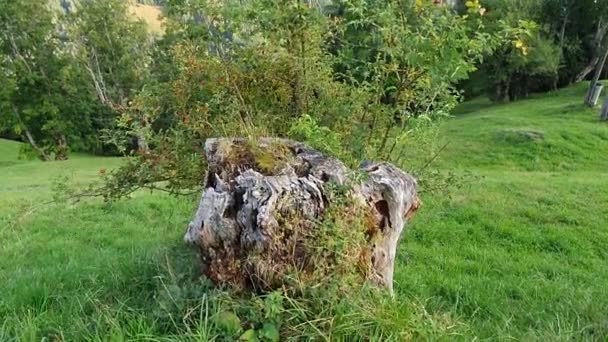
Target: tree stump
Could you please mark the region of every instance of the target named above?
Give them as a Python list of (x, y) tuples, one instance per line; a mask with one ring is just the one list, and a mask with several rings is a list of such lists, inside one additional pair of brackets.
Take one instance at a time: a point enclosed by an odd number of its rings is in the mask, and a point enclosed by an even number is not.
[[(345, 187), (350, 206), (338, 210), (348, 221), (352, 207), (363, 207), (363, 215), (351, 217), (353, 223), (351, 227), (340, 226), (346, 231), (338, 237), (361, 233), (364, 239), (355, 265), (350, 265), (352, 269), (358, 269), (364, 278), (386, 288), (392, 293), (393, 273), (398, 243), (407, 222), (420, 206), (414, 178), (389, 163), (363, 163), (359, 172), (350, 170), (339, 160), (327, 156), (299, 142), (275, 138), (264, 138), (253, 141), (239, 138), (213, 138), (206, 141), (205, 150), (208, 166), (200, 203), (184, 237), (185, 241), (196, 246), (200, 253), (203, 273), (215, 283), (246, 290), (265, 291), (284, 286), (286, 277), (294, 272), (301, 275), (314, 274), (319, 266), (319, 261), (313, 262), (310, 256), (325, 246), (316, 246), (314, 238), (323, 225), (324, 215), (337, 205), (328, 188)], [(339, 262), (342, 253), (324, 253), (326, 265)]]

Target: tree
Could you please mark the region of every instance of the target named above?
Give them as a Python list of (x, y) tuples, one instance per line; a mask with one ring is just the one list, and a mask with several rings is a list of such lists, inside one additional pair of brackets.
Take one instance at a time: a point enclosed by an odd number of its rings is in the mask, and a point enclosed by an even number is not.
[[(577, 0), (576, 8), (580, 13), (579, 20), (585, 22), (593, 28), (592, 30), (588, 29), (587, 30), (581, 29), (581, 37), (584, 41), (590, 51), (589, 56), (589, 62), (579, 73), (576, 77), (577, 82), (584, 80), (592, 71), (600, 67), (598, 64), (601, 60), (604, 53), (604, 47), (608, 42), (607, 36), (608, 30), (608, 4), (604, 1), (588, 0), (584, 0), (579, 2)], [(585, 26), (579, 25), (582, 29)]]
[(537, 23), (542, 13), (543, 0), (493, 0), (485, 2), (487, 6), (486, 23), (491, 29), (504, 32), (508, 35), (510, 42), (498, 48), (494, 53), (485, 60), (480, 70), (483, 78), (488, 84), (487, 91), (490, 98), (496, 101), (508, 101), (521, 97), (527, 96), (531, 91), (547, 89), (555, 85), (555, 79), (559, 69), (561, 60), (561, 52), (551, 36), (547, 35)]
[[(459, 99), (454, 83), (466, 78), (483, 56), (503, 41), (503, 33), (487, 34), (480, 18), (484, 10), (477, 1), (470, 4), (465, 15), (460, 15), (447, 6), (437, 6), (431, 1), (380, 1), (373, 3), (362, 1), (339, 2), (333, 7), (319, 7), (317, 2), (286, 0), (278, 2), (265, 0), (235, 1), (171, 1), (166, 8), (166, 33), (160, 42), (154, 69), (152, 80), (135, 98), (119, 120), (122, 130), (146, 136), (151, 151), (132, 157), (129, 164), (107, 178), (106, 197), (124, 196), (137, 188), (163, 181), (169, 191), (182, 192), (198, 186), (205, 166), (199, 142), (210, 136), (287, 136), (310, 142), (314, 147), (340, 157), (351, 165), (357, 165), (361, 159), (382, 159), (402, 162), (406, 153), (411, 167), (422, 166), (434, 147), (434, 121), (448, 114)], [(125, 141), (116, 133), (115, 141)]]
[[(75, 63), (85, 70), (88, 75), (90, 89), (95, 92), (99, 101), (107, 109), (99, 114), (106, 114), (97, 118), (98, 130), (114, 129), (116, 116), (128, 105), (128, 101), (143, 87), (149, 75), (149, 70), (153, 40), (147, 33), (146, 24), (140, 20), (135, 20), (129, 15), (128, 2), (120, 0), (95, 0), (80, 3), (68, 16), (69, 20), (69, 39), (73, 42), (75, 49), (74, 53)], [(146, 143), (143, 137), (137, 136), (138, 147), (143, 150), (147, 149)]]
[(595, 1), (593, 4), (587, 4), (593, 11), (596, 14), (594, 18), (597, 22), (597, 29), (594, 40), (593, 58), (587, 67), (578, 75), (577, 80), (579, 81), (585, 78), (587, 74), (594, 70), (595, 72), (590, 84), (584, 101), (586, 105), (590, 106), (594, 105), (592, 100), (594, 89), (599, 80), (605, 65), (608, 58), (608, 3)]
[(557, 44), (561, 54), (561, 64), (558, 72), (556, 72), (553, 83), (553, 89), (557, 89), (560, 82), (560, 73), (563, 73), (566, 69), (564, 68), (570, 59), (571, 59), (569, 51), (572, 47), (577, 45), (566, 35), (567, 29), (573, 22), (575, 0), (545, 0), (543, 3), (542, 13), (540, 21), (545, 22), (549, 24), (549, 37), (553, 36), (553, 38), (557, 40)]
[(54, 153), (55, 159), (66, 159), (70, 142), (82, 143), (91, 136), (91, 116), (94, 106), (91, 95), (82, 88), (83, 75), (72, 62), (68, 44), (64, 41), (56, 24), (58, 20), (57, 14), (46, 3), (2, 0), (0, 4), (0, 52), (2, 53), (0, 61), (0, 76), (3, 86), (0, 97), (3, 118), (1, 124), (23, 138), (41, 160), (49, 160)]

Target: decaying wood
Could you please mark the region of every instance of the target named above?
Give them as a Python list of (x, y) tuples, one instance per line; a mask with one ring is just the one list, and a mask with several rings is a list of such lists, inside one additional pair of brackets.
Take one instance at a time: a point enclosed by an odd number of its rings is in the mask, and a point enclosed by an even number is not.
[(371, 220), (367, 220), (368, 229), (366, 253), (362, 253), (363, 261), (371, 272), (364, 274), (367, 278), (392, 291), (394, 264), (399, 240), (406, 223), (419, 206), (415, 179), (389, 163), (365, 163), (361, 169), (366, 176), (361, 180), (339, 160), (327, 156), (301, 143), (283, 139), (265, 138), (252, 141), (236, 138), (215, 138), (206, 140), (205, 146), (208, 168), (198, 209), (185, 234), (185, 241), (198, 247), (203, 265), (203, 273), (216, 283), (247, 289), (267, 290), (281, 286), (286, 271), (295, 269), (304, 273), (313, 271), (307, 259), (306, 239), (318, 228), (325, 212), (333, 204), (327, 192), (328, 183), (350, 187), (349, 196), (369, 210)]

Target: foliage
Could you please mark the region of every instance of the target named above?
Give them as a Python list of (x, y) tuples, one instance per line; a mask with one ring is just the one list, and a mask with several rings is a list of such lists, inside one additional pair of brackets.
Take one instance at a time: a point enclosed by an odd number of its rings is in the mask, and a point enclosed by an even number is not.
[(45, 2), (1, 1), (0, 8), (2, 19), (0, 49), (2, 54), (0, 75), (4, 85), (0, 99), (3, 117), (1, 130), (9, 130), (22, 137), (41, 159), (49, 159), (54, 152), (56, 159), (67, 159), (68, 149), (85, 150), (99, 152), (103, 151), (103, 144), (98, 135), (105, 129), (114, 129), (116, 112), (124, 106), (132, 93), (142, 87), (149, 62), (148, 52), (149, 39), (143, 24), (132, 21), (128, 14), (127, 3), (117, 0), (97, 0), (88, 2), (84, 5), (70, 5), (70, 11), (62, 12)]
[[(605, 1), (585, 0), (545, 0), (541, 20), (561, 45), (563, 56), (563, 64), (560, 70), (560, 79), (562, 83), (582, 80), (593, 68), (601, 51), (606, 48), (606, 33), (608, 21), (608, 5)], [(583, 73), (586, 69), (587, 74)]]
[(70, 37), (77, 50), (75, 57), (81, 66), (88, 71), (91, 81), (91, 86), (95, 85), (95, 89), (102, 103), (112, 107), (126, 106), (128, 100), (133, 92), (139, 91), (147, 77), (150, 62), (149, 51), (150, 39), (147, 34), (145, 23), (138, 21), (132, 20), (128, 12), (128, 5), (125, 1), (115, 0), (96, 0), (77, 5), (67, 19), (70, 26)]
[(69, 45), (59, 31), (54, 12), (42, 2), (3, 1), (0, 4), (0, 50), (2, 54), (0, 58), (0, 76), (3, 86), (0, 92), (0, 111), (2, 128), (11, 130), (30, 144), (40, 158), (47, 160), (53, 152), (58, 160), (67, 156), (67, 144), (69, 140), (76, 149), (90, 146), (94, 134), (92, 118), (98, 107), (93, 98), (93, 94), (85, 89), (84, 73), (71, 61)]
[[(484, 33), (478, 10), (463, 17), (446, 8), (434, 6), (429, 2), (408, 2), (386, 1), (380, 6), (364, 2), (339, 2), (322, 10), (305, 2), (285, 0), (279, 6), (267, 1), (260, 0), (244, 2), (170, 2), (166, 8), (167, 30), (159, 49), (158, 69), (163, 73), (153, 77), (156, 81), (136, 98), (118, 121), (131, 134), (144, 135), (151, 149), (132, 158), (130, 172), (123, 168), (108, 180), (117, 184), (128, 175), (143, 175), (135, 183), (166, 180), (163, 173), (181, 181), (168, 184), (169, 191), (179, 191), (199, 184), (204, 165), (184, 162), (203, 159), (201, 145), (205, 138), (211, 136), (241, 135), (253, 138), (266, 135), (285, 136), (306, 140), (332, 154), (339, 156), (353, 166), (363, 159), (402, 160), (404, 149), (434, 148), (433, 144), (422, 140), (431, 122), (447, 115), (459, 98), (454, 83), (467, 77), (481, 57), (501, 41), (501, 36)], [(121, 141), (115, 134), (114, 142)]]
[[(72, 57), (75, 64), (87, 73), (88, 87), (90, 91), (94, 91), (100, 104), (106, 110), (97, 112), (96, 121), (96, 131), (100, 132), (116, 129), (116, 116), (126, 108), (129, 102), (144, 86), (145, 82), (149, 76), (149, 69), (151, 62), (152, 41), (147, 32), (145, 23), (140, 20), (133, 20), (129, 12), (129, 3), (121, 0), (95, 0), (76, 5), (73, 11), (67, 14), (65, 20), (67, 24), (69, 37), (74, 49)], [(137, 141), (137, 148), (146, 149), (145, 142), (135, 131), (134, 136)]]
[(505, 32), (509, 35), (511, 43), (502, 46), (486, 59), (480, 70), (485, 80), (489, 97), (496, 101), (507, 101), (526, 96), (531, 92), (540, 89), (546, 89), (553, 85), (561, 63), (561, 50), (537, 23), (542, 11), (543, 0), (519, 0), (515, 1), (491, 0), (484, 2), (487, 7), (486, 22), (491, 29)]
[[(608, 9), (605, 1), (541, 0), (505, 0), (465, 1), (456, 10), (424, 0), (332, 1), (283, 0), (279, 4), (268, 1), (144, 1), (163, 6), (165, 33), (155, 39), (147, 33), (145, 23), (134, 19), (127, 2), (120, 0), (92, 0), (84, 2), (68, 1), (29, 4), (4, 0), (0, 5), (3, 15), (2, 64), (2, 134), (28, 141), (42, 159), (54, 153), (62, 160), (70, 149), (109, 153), (127, 153), (137, 150), (158, 154), (164, 169), (200, 157), (200, 148), (185, 138), (175, 142), (173, 137), (180, 136), (201, 140), (212, 135), (271, 135), (306, 137), (301, 130), (306, 122), (333, 136), (331, 151), (348, 160), (375, 159), (400, 160), (398, 149), (402, 140), (421, 142), (411, 127), (420, 127), (418, 120), (436, 119), (446, 115), (457, 102), (461, 85), (472, 95), (487, 89), (492, 99), (505, 100), (526, 96), (531, 92), (555, 88), (592, 71), (605, 44)], [(163, 145), (179, 147), (179, 151), (147, 151)], [(179, 183), (186, 187), (196, 182), (184, 175)], [(149, 179), (166, 179), (151, 173)], [(465, 81), (475, 71), (473, 81)], [(151, 161), (132, 161), (144, 165)]]
[(487, 0), (483, 2), (487, 27), (492, 27), (505, 31), (505, 28), (528, 28), (524, 36), (512, 36), (513, 45), (506, 45), (489, 56), (471, 80), (462, 83), (468, 97), (473, 97), (485, 93), (493, 100), (506, 101), (528, 96), (531, 92), (543, 92), (584, 80), (599, 66), (600, 57), (606, 49), (608, 36), (608, 2), (592, 0), (519, 0), (512, 1), (496, 0)]

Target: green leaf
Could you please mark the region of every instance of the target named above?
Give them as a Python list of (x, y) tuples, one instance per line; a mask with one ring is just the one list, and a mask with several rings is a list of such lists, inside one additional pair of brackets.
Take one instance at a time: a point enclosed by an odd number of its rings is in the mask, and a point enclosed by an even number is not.
[(264, 323), (264, 324), (261, 330), (259, 331), (261, 340), (271, 342), (276, 342), (280, 341), (280, 336), (278, 328), (274, 324), (268, 323)]
[(254, 329), (250, 329), (246, 331), (240, 336), (240, 340), (242, 341), (251, 342), (259, 341), (258, 340), (257, 332)]
[(223, 311), (216, 316), (215, 322), (218, 327), (225, 332), (233, 336), (238, 335), (242, 329), (241, 326), (241, 322), (239, 318), (235, 313), (227, 311)]

